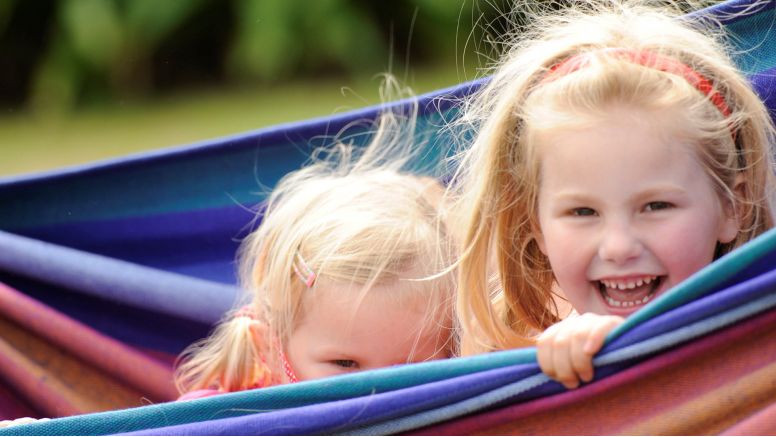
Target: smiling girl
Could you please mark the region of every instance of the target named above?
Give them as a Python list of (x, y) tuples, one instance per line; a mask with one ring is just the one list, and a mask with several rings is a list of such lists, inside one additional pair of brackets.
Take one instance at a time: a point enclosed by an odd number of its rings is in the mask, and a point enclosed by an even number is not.
[[(586, 6), (536, 18), (533, 25), (506, 55), (490, 81), (465, 108), (462, 124), (479, 129), (472, 147), (464, 153), (455, 184), (465, 222), (460, 269), (458, 311), (463, 328), (462, 349), (464, 354), (517, 347), (536, 342), (539, 363), (544, 372), (570, 388), (593, 378), (592, 357), (602, 346), (606, 334), (632, 314), (706, 265), (773, 226), (773, 156), (774, 130), (767, 111), (713, 34), (716, 28), (710, 23), (677, 18), (674, 12), (618, 2), (583, 2)], [(556, 303), (566, 299), (579, 315), (564, 317)]]

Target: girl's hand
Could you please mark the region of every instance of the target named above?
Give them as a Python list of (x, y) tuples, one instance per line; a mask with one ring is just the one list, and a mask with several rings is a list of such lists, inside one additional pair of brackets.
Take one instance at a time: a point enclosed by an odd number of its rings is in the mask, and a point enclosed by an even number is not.
[(592, 358), (601, 348), (608, 333), (624, 322), (624, 318), (617, 316), (586, 313), (579, 316), (567, 318), (549, 327), (537, 338), (537, 359), (542, 370), (546, 375), (562, 384), (569, 389), (578, 388), (580, 381), (589, 382), (594, 376), (593, 371)]

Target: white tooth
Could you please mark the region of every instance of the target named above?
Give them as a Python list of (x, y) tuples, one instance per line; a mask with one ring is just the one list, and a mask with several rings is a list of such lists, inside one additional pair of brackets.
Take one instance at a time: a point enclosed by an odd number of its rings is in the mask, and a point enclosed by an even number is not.
[(645, 296), (642, 300), (643, 303), (645, 303), (649, 301), (650, 297), (648, 294), (647, 296)]
[(643, 285), (644, 283), (642, 279), (638, 279), (636, 282), (636, 286), (639, 287)]
[(645, 278), (643, 282), (644, 282), (645, 285), (650, 283), (653, 279), (652, 277), (648, 277), (650, 278)]
[(615, 307), (619, 307), (621, 306), (621, 302), (619, 301), (614, 301), (613, 303)]
[(627, 285), (628, 289), (632, 289), (636, 287), (636, 284), (633, 282), (629, 282)]

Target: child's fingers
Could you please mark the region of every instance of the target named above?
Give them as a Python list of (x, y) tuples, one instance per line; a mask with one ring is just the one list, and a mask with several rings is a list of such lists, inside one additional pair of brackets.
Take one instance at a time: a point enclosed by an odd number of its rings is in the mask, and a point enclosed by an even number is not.
[(587, 337), (588, 331), (584, 329), (575, 331), (570, 346), (570, 356), (569, 358), (571, 366), (576, 375), (584, 382), (588, 382), (592, 380), (594, 374), (592, 360), (592, 354), (586, 353)]
[(603, 346), (606, 336), (615, 328), (624, 322), (624, 318), (617, 316), (598, 316), (595, 320), (595, 324), (590, 329), (584, 347), (584, 352), (591, 356), (595, 355)]
[(570, 353), (571, 349), (571, 339), (568, 330), (561, 330), (554, 336), (552, 348), (552, 366), (554, 370), (554, 375), (548, 375), (562, 384), (569, 389), (576, 388), (579, 384), (579, 379), (572, 366)]
[(552, 332), (555, 326), (551, 326), (541, 335), (537, 339), (537, 360), (542, 372), (551, 378), (555, 377), (555, 371), (553, 359), (553, 350), (552, 343), (553, 339)]

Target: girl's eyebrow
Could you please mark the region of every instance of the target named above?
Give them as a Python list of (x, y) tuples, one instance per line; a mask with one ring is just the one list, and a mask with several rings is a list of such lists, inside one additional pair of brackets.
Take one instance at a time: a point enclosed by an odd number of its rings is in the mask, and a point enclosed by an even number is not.
[(558, 201), (575, 202), (583, 202), (581, 203), (591, 202), (595, 200), (596, 196), (589, 194), (581, 192), (573, 191), (563, 191), (552, 194), (550, 197)]
[(645, 190), (639, 192), (632, 197), (637, 200), (659, 196), (671, 195), (675, 196), (680, 195), (686, 195), (687, 191), (680, 186), (672, 184), (665, 184), (667, 185), (662, 185), (651, 187)]
[(352, 353), (353, 351), (348, 350), (340, 344), (327, 344), (323, 345), (315, 346), (311, 351), (314, 357), (321, 359), (349, 359), (356, 360), (356, 354)]
[[(631, 197), (636, 200), (657, 196), (666, 195), (686, 195), (686, 190), (679, 185), (671, 184), (665, 184), (650, 187), (646, 189), (637, 192)], [(568, 190), (554, 193), (550, 196), (557, 201), (589, 203), (596, 201), (598, 195), (575, 191)]]

